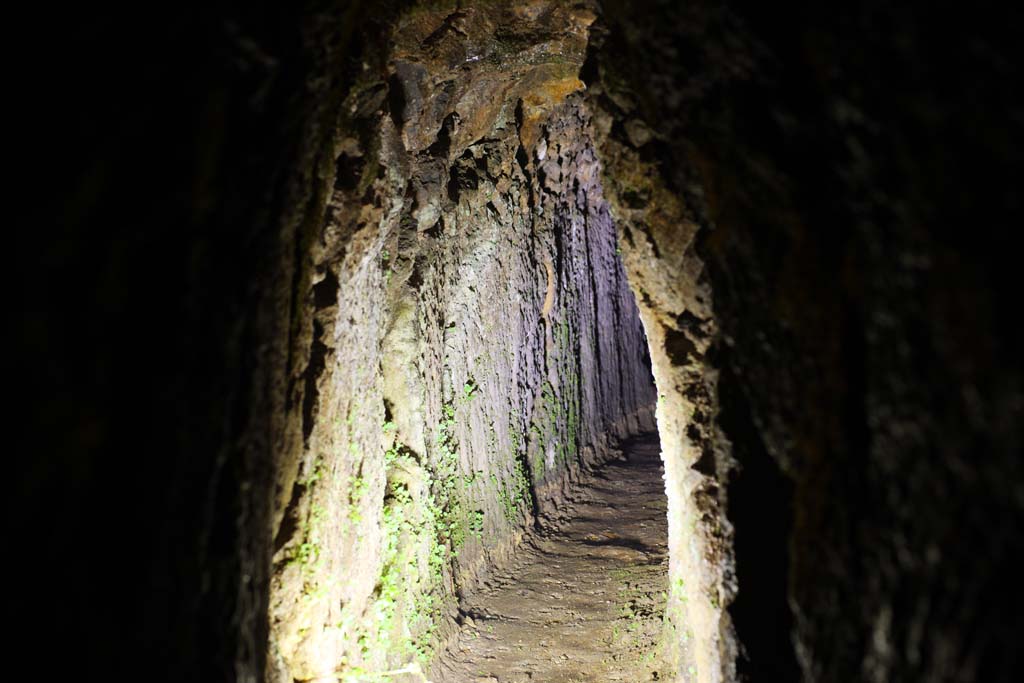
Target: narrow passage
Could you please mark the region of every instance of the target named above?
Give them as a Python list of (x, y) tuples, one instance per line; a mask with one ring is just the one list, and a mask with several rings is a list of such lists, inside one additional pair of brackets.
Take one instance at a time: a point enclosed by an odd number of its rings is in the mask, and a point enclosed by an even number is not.
[(563, 523), (525, 540), (512, 563), (497, 574), (492, 583), (463, 602), (464, 626), (444, 655), (440, 683), (568, 683), (663, 680), (656, 651), (665, 602), (668, 568), (666, 502), (657, 434), (647, 434), (622, 444), (623, 459), (612, 461), (582, 482), (575, 492)]

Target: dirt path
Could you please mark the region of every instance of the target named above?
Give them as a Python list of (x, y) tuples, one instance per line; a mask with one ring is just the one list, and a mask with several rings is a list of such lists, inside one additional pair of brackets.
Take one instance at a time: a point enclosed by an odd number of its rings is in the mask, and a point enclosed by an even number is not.
[(438, 683), (569, 683), (662, 680), (656, 648), (667, 587), (666, 505), (657, 435), (637, 438), (623, 445), (625, 460), (609, 463), (578, 487), (568, 521), (523, 543), (516, 559), (487, 588), (469, 598), (462, 610), (467, 614), (462, 629), (445, 654)]

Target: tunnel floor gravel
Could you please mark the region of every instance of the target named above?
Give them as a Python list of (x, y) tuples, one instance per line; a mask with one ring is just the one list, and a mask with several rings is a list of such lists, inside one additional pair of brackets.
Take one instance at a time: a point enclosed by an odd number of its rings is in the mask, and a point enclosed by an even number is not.
[(435, 683), (594, 683), (668, 680), (661, 669), (657, 645), (661, 630), (668, 579), (666, 502), (657, 434), (647, 434), (621, 444), (622, 456), (583, 478), (557, 521), (525, 539), (510, 564), (498, 570), (489, 584), (463, 601), (461, 629), (441, 657), (440, 674)]

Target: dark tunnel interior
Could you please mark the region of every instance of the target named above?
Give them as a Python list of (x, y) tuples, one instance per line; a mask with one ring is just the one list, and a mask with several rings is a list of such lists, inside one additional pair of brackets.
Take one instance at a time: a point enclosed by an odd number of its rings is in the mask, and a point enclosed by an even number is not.
[(12, 676), (255, 682), (830, 681), (1017, 681), (1024, 592), (1018, 584), (1024, 514), (1022, 338), (1015, 276), (1024, 136), (1018, 8), (917, 2), (770, 5), (742, 0), (314, 1), (257, 4), (225, 1), (200, 6), (153, 4), (120, 11), (85, 6), (31, 20), (14, 88), (16, 174), (43, 197), (19, 201), (8, 279), (17, 299), (10, 329), (15, 478), (6, 503), (15, 637)]

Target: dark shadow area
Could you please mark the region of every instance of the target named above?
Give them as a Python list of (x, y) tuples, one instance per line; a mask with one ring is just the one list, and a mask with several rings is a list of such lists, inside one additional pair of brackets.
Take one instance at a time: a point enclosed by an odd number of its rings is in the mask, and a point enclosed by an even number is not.
[[(738, 562), (737, 628), (750, 656), (747, 675), (769, 681), (788, 671), (795, 652), (805, 681), (1011, 681), (1019, 678), (1020, 650), (1010, 643), (1023, 630), (1024, 592), (1010, 578), (1024, 552), (1021, 449), (1024, 384), (1016, 250), (1007, 248), (1021, 225), (1024, 124), (1019, 87), (1022, 64), (1014, 28), (1021, 23), (1021, 7), (989, 3), (969, 8), (925, 2), (792, 3), (788, 12), (761, 2), (706, 0), (688, 3), (642, 0), (607, 3), (606, 57), (589, 68), (621, 90), (606, 105), (659, 131), (665, 144), (645, 146), (666, 184), (684, 197), (701, 229), (697, 243), (713, 293), (715, 323), (721, 340), (722, 401), (734, 401), (721, 426), (742, 469), (728, 494)], [(782, 665), (773, 648), (791, 650)]]
[(743, 681), (790, 683), (801, 680), (792, 641), (793, 619), (788, 603), (788, 550), (792, 518), (792, 486), (766, 451), (739, 386), (726, 363), (720, 379), (720, 423), (732, 440), (734, 457), (739, 464), (728, 483), (729, 508), (728, 519), (735, 526), (734, 546), (738, 595), (729, 609), (742, 650), (736, 672)]
[[(746, 653), (740, 673), (754, 681), (798, 681), (794, 641), (807, 680), (1010, 682), (1020, 677), (1024, 606), (1019, 576), (1024, 520), (1019, 250), (1024, 109), (1019, 91), (1021, 8), (920, 2), (794, 3), (788, 11), (754, 0), (608, 0), (600, 24), (607, 46), (586, 65), (586, 80), (605, 79), (610, 134), (628, 143), (629, 123), (643, 122), (654, 134), (638, 152), (687, 205), (713, 299), (723, 428), (741, 468), (728, 487), (740, 592), (730, 610)], [(327, 2), (140, 5), (116, 14), (84, 6), (24, 23), (39, 30), (21, 54), (14, 106), (27, 121), (15, 127), (16, 171), (44, 196), (20, 200), (7, 276), (15, 313), (7, 362), (15, 406), (14, 477), (4, 503), (11, 534), (14, 679), (261, 681), (266, 673), (274, 500), (284, 500), (284, 537), (295, 523), (286, 491), (274, 491), (275, 458), (290, 434), (309, 436), (327, 328), (308, 355), (296, 311), (333, 305), (339, 284), (329, 276), (304, 300), (302, 261), (315, 246), (329, 184), (353, 189), (381, 170), (333, 148), (330, 135), (343, 123), (358, 137), (377, 129), (345, 119), (388, 102), (393, 125), (402, 125), (412, 98), (365, 73), (381, 75), (399, 2)], [(447, 180), (452, 200), (477, 186), (479, 169), (465, 158)], [(675, 363), (694, 362), (694, 346), (682, 333), (671, 333), (666, 348)], [(645, 208), (651, 197), (628, 189), (621, 197), (627, 210)], [(446, 155), (455, 123), (451, 118), (429, 154)], [(650, 254), (674, 259), (674, 237), (661, 235)], [(365, 107), (343, 111), (341, 103), (358, 85)], [(438, 237), (454, 225), (442, 215), (424, 235)], [(710, 477), (718, 464), (707, 449), (697, 467)], [(304, 407), (294, 424), (281, 423), (289, 403)], [(652, 236), (629, 231), (625, 242), (642, 248)], [(534, 164), (522, 147), (515, 158), (525, 172)]]
[(201, 6), (153, 4), (128, 8), (68, 7), (55, 16), (29, 19), (19, 86), (26, 118), (23, 173), (44, 201), (26, 201), (32, 219), (15, 232), (11, 284), (16, 296), (10, 376), (17, 395), (14, 478), (4, 504), (8, 519), (21, 519), (10, 541), (24, 559), (14, 569), (15, 596), (8, 608), (20, 618), (11, 647), (21, 653), (9, 675), (15, 678), (199, 681), (262, 680), (267, 647), (267, 603), (275, 418), (268, 386), (285, 387), (285, 376), (261, 372), (270, 356), (288, 374), (289, 298), (294, 254), (318, 173), (337, 164), (340, 183), (353, 183), (359, 169), (353, 160), (326, 158), (319, 131), (330, 129), (352, 76), (352, 57), (373, 42), (394, 3), (376, 3), (369, 18), (361, 2), (296, 3), (277, 7), (220, 1)]

